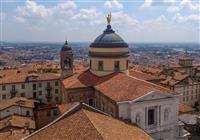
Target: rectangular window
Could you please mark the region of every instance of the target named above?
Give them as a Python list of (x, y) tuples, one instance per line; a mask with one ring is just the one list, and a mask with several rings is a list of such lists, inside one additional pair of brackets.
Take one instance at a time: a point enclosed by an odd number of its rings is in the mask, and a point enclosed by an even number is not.
[(47, 111), (47, 115), (48, 117), (51, 116), (51, 111)]
[(15, 90), (15, 85), (12, 85), (12, 90)]
[(99, 71), (103, 71), (104, 67), (103, 69), (103, 61), (98, 61), (98, 69)]
[(21, 97), (25, 97), (25, 93), (21, 93)]
[(185, 102), (185, 97), (183, 97), (183, 102)]
[(91, 69), (91, 59), (89, 64), (90, 66)]
[(37, 97), (37, 93), (35, 92), (33, 92), (33, 98), (36, 98)]
[(129, 65), (129, 60), (127, 60), (126, 68), (128, 69)]
[(21, 87), (21, 89), (25, 89), (25, 84), (22, 84)]
[(6, 95), (2, 95), (2, 99), (6, 99)]
[(148, 112), (148, 125), (152, 125), (155, 124), (155, 109), (149, 109)]
[(115, 71), (119, 71), (120, 69), (120, 62), (119, 61), (115, 61), (114, 64), (114, 69)]
[(50, 82), (47, 82), (47, 87), (50, 87)]
[(4, 85), (2, 85), (2, 90), (5, 91), (6, 90), (6, 86)]
[(55, 86), (58, 86), (58, 81), (56, 81), (55, 84)]
[(53, 115), (56, 116), (58, 115), (58, 111), (57, 110), (53, 110)]
[(59, 91), (58, 89), (55, 89), (55, 90), (56, 95)]
[(39, 87), (42, 87), (42, 83), (39, 83)]
[(59, 100), (59, 98), (57, 97), (55, 97), (55, 101), (58, 102)]
[(36, 84), (33, 84), (33, 90), (36, 90)]
[(39, 91), (39, 96), (43, 95), (42, 94), (42, 91)]

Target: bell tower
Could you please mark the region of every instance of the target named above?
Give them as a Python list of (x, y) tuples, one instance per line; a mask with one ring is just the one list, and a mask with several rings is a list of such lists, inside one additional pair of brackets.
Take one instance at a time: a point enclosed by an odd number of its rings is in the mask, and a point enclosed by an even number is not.
[(73, 73), (73, 56), (72, 49), (68, 44), (67, 40), (66, 39), (65, 43), (61, 49), (60, 54), (60, 58), (61, 72), (62, 70), (61, 75), (61, 77), (64, 78), (72, 75)]

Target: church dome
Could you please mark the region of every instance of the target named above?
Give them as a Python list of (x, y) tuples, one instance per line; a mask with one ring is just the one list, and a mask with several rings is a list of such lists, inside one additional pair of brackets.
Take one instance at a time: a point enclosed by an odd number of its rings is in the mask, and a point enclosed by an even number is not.
[(71, 47), (69, 46), (67, 40), (66, 40), (64, 45), (62, 46), (61, 51), (72, 51)]
[(128, 48), (127, 42), (126, 44), (123, 39), (117, 34), (115, 32), (112, 28), (111, 25), (107, 25), (107, 29), (102, 33), (104, 34), (99, 35), (90, 46), (92, 48)]
[(114, 72), (119, 72), (128, 73), (128, 61), (129, 53), (128, 44), (117, 34), (115, 32), (112, 28), (110, 24), (112, 15), (110, 14), (108, 14), (107, 19), (107, 27), (103, 32), (102, 34), (98, 36), (90, 46), (89, 51), (90, 67), (90, 71), (94, 74), (98, 76), (102, 76), (113, 73)]

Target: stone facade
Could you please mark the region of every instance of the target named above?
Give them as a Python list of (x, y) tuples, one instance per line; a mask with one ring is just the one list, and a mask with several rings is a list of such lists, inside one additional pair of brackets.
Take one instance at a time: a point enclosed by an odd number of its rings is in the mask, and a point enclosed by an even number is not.
[(61, 102), (61, 97), (60, 80), (58, 79), (54, 79), (56, 80), (50, 80), (40, 81), (36, 80), (32, 81), (27, 81), (19, 83), (15, 83), (1, 84), (0, 87), (0, 94), (1, 92), (0, 100), (1, 102), (5, 101), (14, 97), (25, 97), (31, 99), (36, 99), (46, 104), (59, 103)]

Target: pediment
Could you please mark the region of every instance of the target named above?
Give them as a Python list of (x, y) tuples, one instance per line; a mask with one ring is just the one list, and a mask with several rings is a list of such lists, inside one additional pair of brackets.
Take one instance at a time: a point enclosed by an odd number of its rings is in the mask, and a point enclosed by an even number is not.
[(141, 97), (136, 99), (136, 100), (133, 101), (135, 102), (141, 102), (155, 100), (164, 99), (173, 98), (173, 95), (168, 94), (164, 93), (162, 93), (151, 91), (153, 92), (150, 92), (147, 94)]

